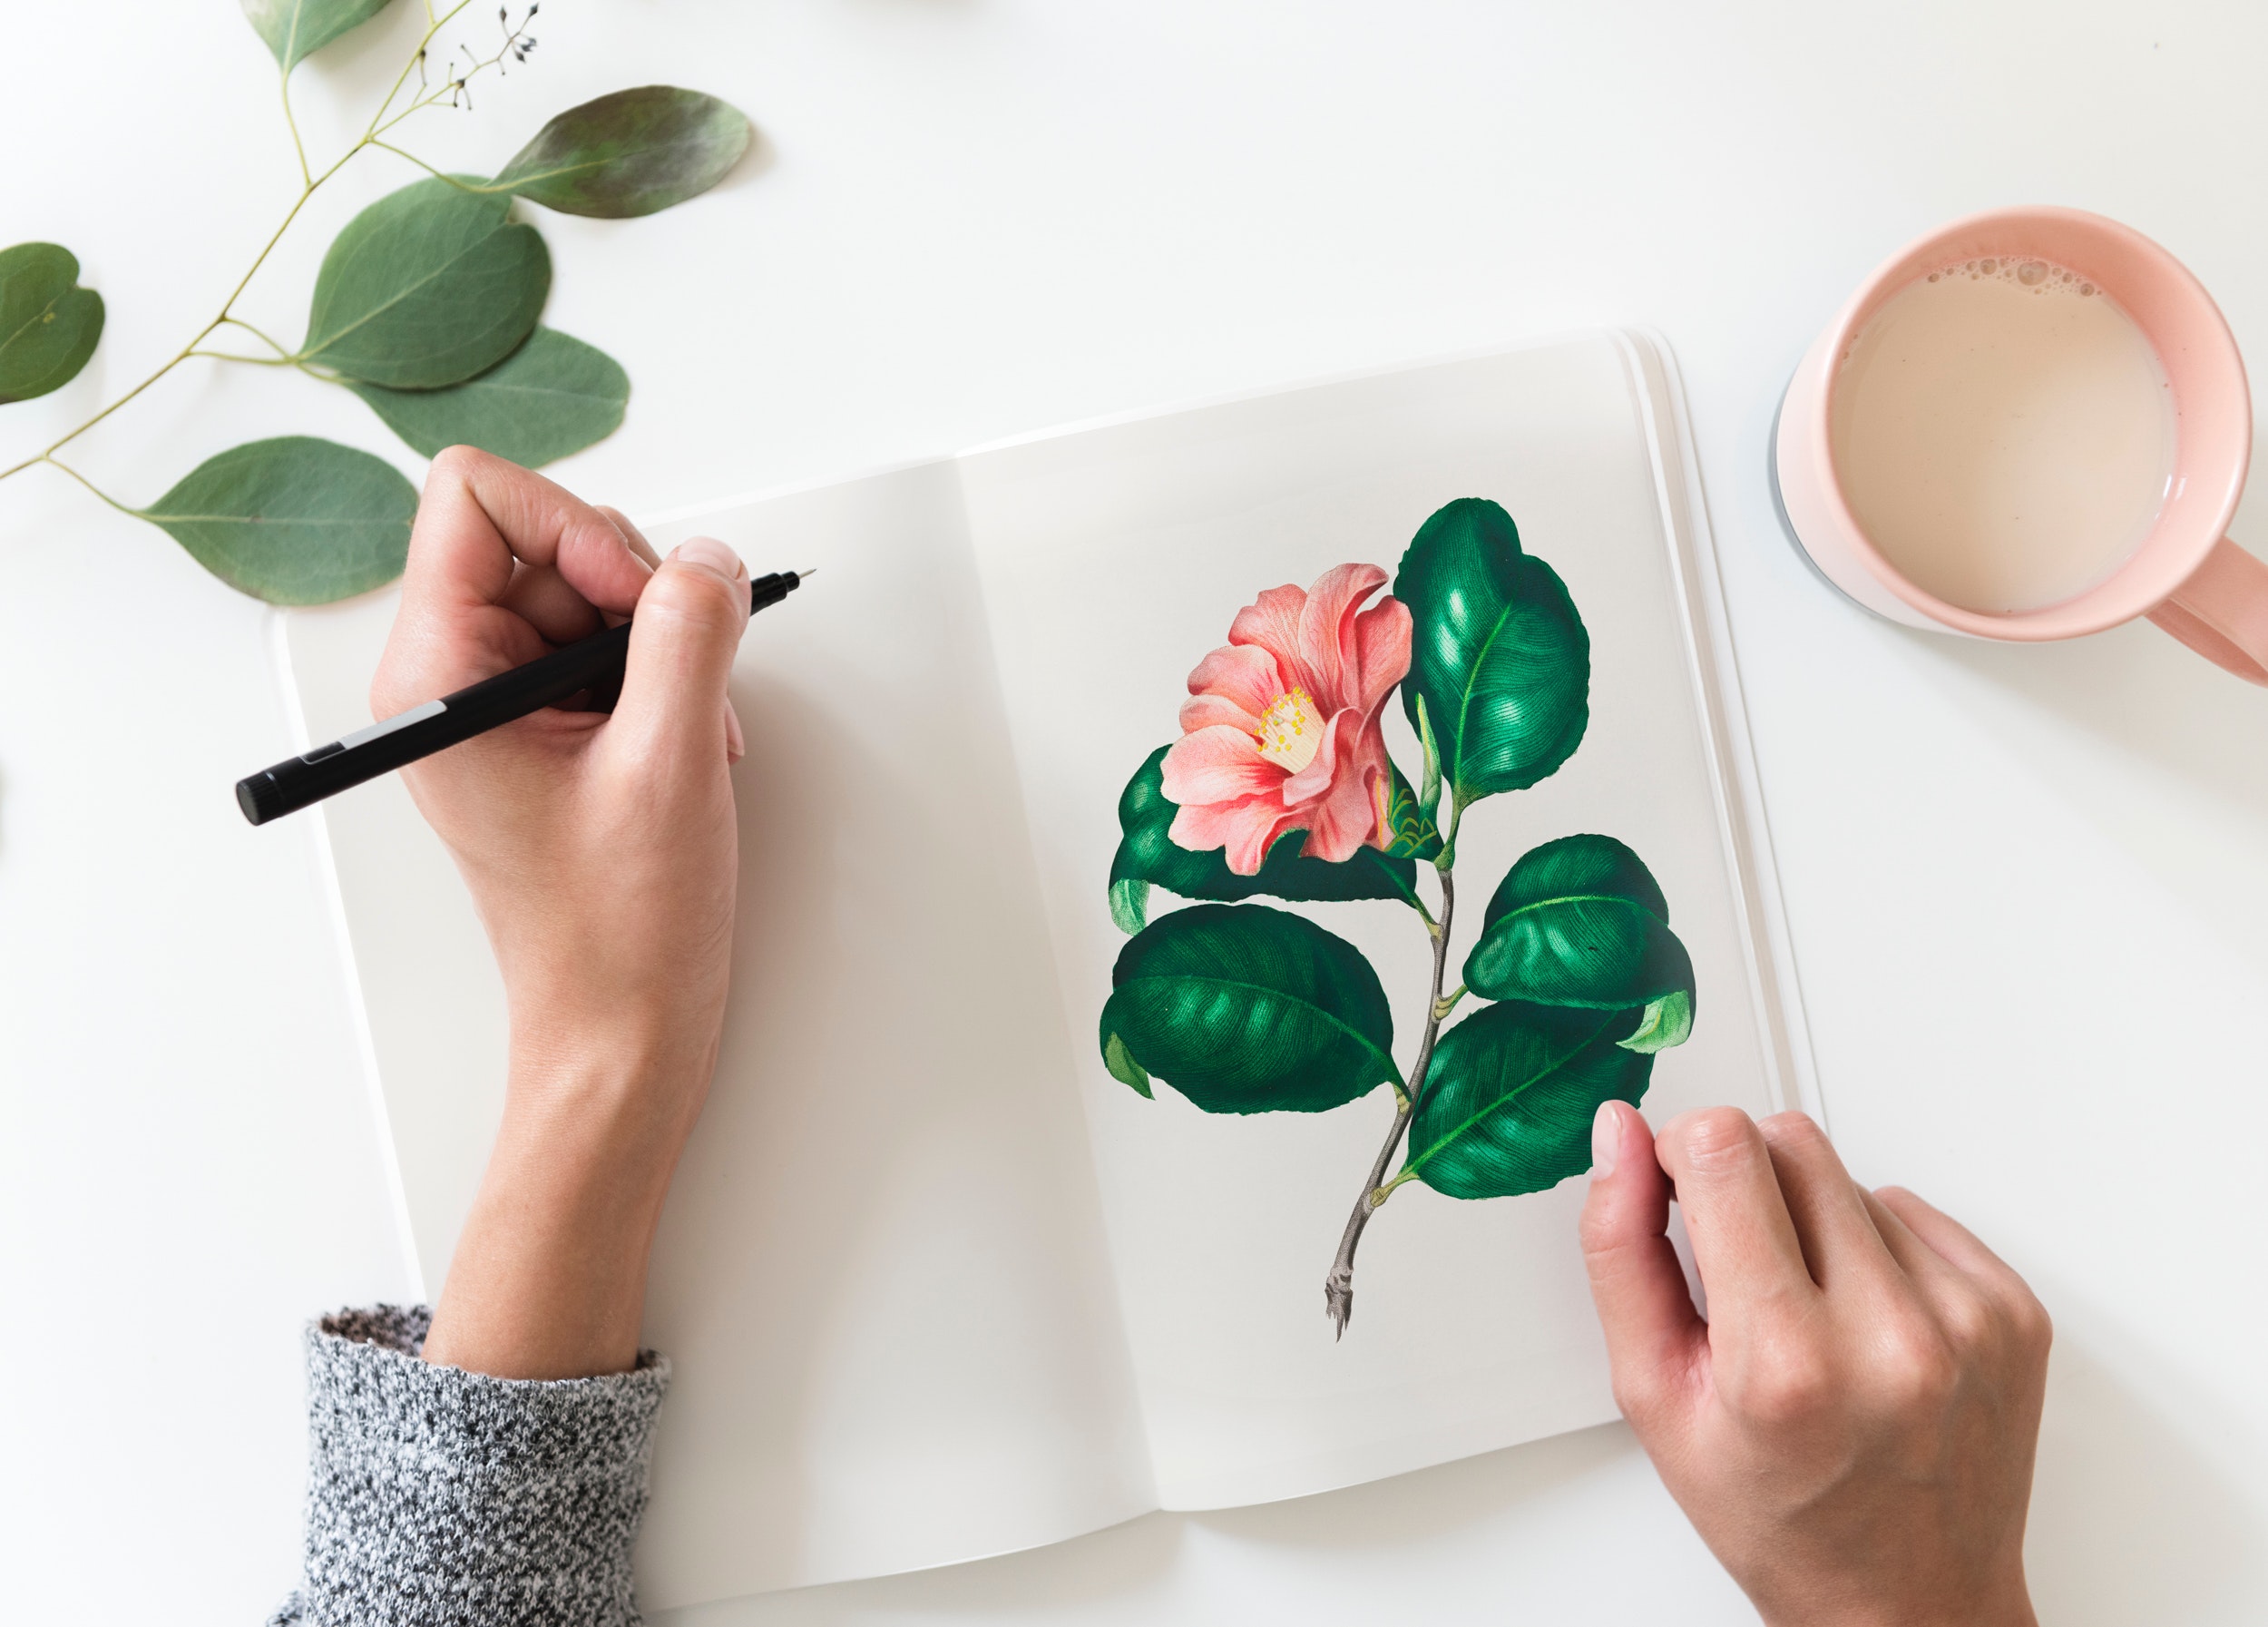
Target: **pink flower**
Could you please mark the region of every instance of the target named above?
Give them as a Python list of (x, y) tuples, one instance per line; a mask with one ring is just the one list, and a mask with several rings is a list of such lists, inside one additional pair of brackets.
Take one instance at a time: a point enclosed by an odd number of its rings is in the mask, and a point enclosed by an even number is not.
[(1413, 619), (1405, 606), (1389, 595), (1366, 610), (1361, 606), (1388, 578), (1375, 564), (1347, 564), (1330, 570), (1306, 593), (1288, 584), (1264, 592), (1234, 618), (1227, 644), (1207, 655), (1188, 679), (1190, 698), (1179, 710), (1183, 736), (1168, 752), (1162, 767), (1164, 795), (1180, 807), (1168, 833), (1175, 844), (1195, 852), (1225, 848), (1228, 868), (1240, 876), (1256, 875), (1277, 837), (1305, 829), (1305, 855), (1330, 862), (1348, 860), (1363, 844), (1386, 847), (1392, 774), (1379, 719), (1380, 708), (1410, 667)]

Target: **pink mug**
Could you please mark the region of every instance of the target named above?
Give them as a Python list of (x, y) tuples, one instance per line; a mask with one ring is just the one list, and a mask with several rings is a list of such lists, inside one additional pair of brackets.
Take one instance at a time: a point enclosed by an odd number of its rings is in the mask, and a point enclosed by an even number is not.
[[(2242, 678), (2268, 686), (2268, 565), (2227, 539), (2224, 531), (2242, 495), (2251, 450), (2251, 408), (2246, 377), (2236, 343), (2214, 302), (2189, 270), (2150, 239), (2107, 218), (2066, 208), (2033, 207), (1987, 211), (1956, 221), (1915, 241), (1876, 270), (1806, 353), (1784, 395), (1774, 436), (1774, 478), (1784, 514), (1797, 544), (1830, 582), (1862, 606), (1907, 625), (1987, 639), (2040, 642), (2093, 633), (2145, 615), (2186, 645)], [(2136, 551), (2104, 580), (2067, 601), (2034, 610), (1993, 614), (1950, 603), (1910, 581), (1867, 537), (1839, 483), (1832, 446), (1833, 399), (1841, 364), (1874, 313), (1911, 282), (1941, 267), (1981, 256), (2045, 260), (2093, 280), (2133, 319), (2156, 353), (2173, 394), (2176, 425), (2174, 475), (2155, 524)]]

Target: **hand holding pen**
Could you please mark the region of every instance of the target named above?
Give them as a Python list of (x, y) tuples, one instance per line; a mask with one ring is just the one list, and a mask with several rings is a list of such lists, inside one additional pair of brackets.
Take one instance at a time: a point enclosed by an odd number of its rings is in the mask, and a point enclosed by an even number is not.
[(372, 689), (373, 711), (382, 719), (507, 671), (601, 631), (606, 617), (631, 615), (620, 697), (610, 712), (543, 709), (405, 768), (407, 787), (464, 875), (496, 954), (510, 1002), (511, 1060), (504, 1115), (487, 1171), (455, 1254), (425, 1350), (427, 1358), (504, 1377), (562, 1377), (625, 1370), (635, 1356), (648, 1245), (679, 1152), (699, 1112), (715, 1059), (728, 979), (735, 914), (738, 828), (728, 766), (743, 750), (725, 688), (751, 603), (748, 573), (724, 544), (696, 538), (663, 562), (627, 521), (503, 460), (459, 447), (435, 459), (415, 525), (400, 610)]

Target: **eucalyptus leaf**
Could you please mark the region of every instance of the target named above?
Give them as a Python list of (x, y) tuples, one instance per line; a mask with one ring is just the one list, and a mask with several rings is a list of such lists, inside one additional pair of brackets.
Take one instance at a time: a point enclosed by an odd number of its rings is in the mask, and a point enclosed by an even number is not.
[(472, 445), (528, 468), (538, 467), (601, 440), (621, 425), (630, 388), (626, 372), (602, 351), (558, 331), (539, 326), (522, 346), (493, 368), (463, 383), (434, 390), (400, 390), (357, 383), (349, 387), (410, 446), (429, 458), (452, 444)]
[(315, 437), (284, 436), (239, 446), (202, 463), (151, 506), (137, 513), (171, 534), (199, 563), (240, 591), (277, 604), (318, 604), (365, 592), (394, 580), (403, 570), (418, 496), (414, 487), (396, 468), (368, 453)]
[(605, 218), (640, 217), (668, 208), (712, 188), (739, 160), (753, 141), (753, 125), (743, 113), (715, 97), (675, 87), (657, 85), (618, 91), (554, 116), (490, 184), (562, 212)]
[(1299, 916), (1262, 906), (1203, 904), (1172, 913), (1151, 924), (1123, 947), (1113, 970), (1114, 989), (1100, 1015), (1100, 1040), (1107, 1068), (1139, 1090), (1151, 1075), (1166, 1080), (1203, 1112), (1227, 1113), (1328, 1111), (1396, 1078), (1391, 1013), (1375, 971), (1354, 946)]
[(1487, 998), (1615, 1010), (1650, 1006), (1674, 994), (1683, 996), (1685, 1030), (1690, 1027), (1695, 975), (1689, 954), (1667, 925), (1668, 907), (1658, 884), (1635, 852), (1613, 837), (1584, 833), (1541, 844), (1513, 864), (1486, 907), (1481, 933), (1463, 966), (1463, 982)]
[(1168, 831), (1178, 808), (1162, 793), (1162, 763), (1169, 747), (1160, 747), (1147, 759), (1122, 793), (1118, 811), (1123, 837), (1113, 859), (1110, 878), (1112, 916), (1123, 930), (1139, 930), (1146, 915), (1147, 887), (1152, 883), (1186, 898), (1227, 902), (1266, 895), (1295, 901), (1339, 901), (1373, 898), (1415, 899), (1414, 866), (1409, 857), (1391, 857), (1367, 845), (1342, 864), (1303, 858), (1304, 832), (1288, 833), (1272, 845), (1257, 874), (1244, 877), (1229, 870), (1223, 848), (1192, 852), (1173, 841)]
[(1393, 593), (1413, 615), (1412, 665), (1402, 692), (1413, 728), (1419, 728), (1418, 701), (1426, 701), (1424, 725), (1438, 745), (1443, 775), (1461, 807), (1486, 795), (1527, 788), (1554, 772), (1579, 745), (1588, 721), (1589, 635), (1562, 583), (1547, 564), (1522, 553), (1515, 524), (1500, 505), (1481, 499), (1460, 499), (1428, 518), (1402, 558)]
[(1611, 1098), (1637, 1104), (1649, 1083), (1653, 1056), (1618, 1044), (1638, 1014), (1505, 1003), (1484, 1007), (1440, 1037), (1412, 1121), (1403, 1172), (1455, 1199), (1486, 1199), (1543, 1191), (1591, 1167), (1590, 1130), (1598, 1105)]
[(55, 244), (28, 241), (0, 251), (0, 404), (34, 398), (58, 388), (80, 373), (97, 345), (104, 322), (104, 304), (99, 293), (77, 285), (79, 264), (72, 252)]
[(285, 73), (311, 53), (384, 10), (390, 0), (242, 0), (243, 12), (261, 38), (269, 46)]
[(429, 389), (455, 384), (486, 371), (512, 353), (534, 328), (548, 292), (551, 263), (542, 239), (531, 226), (509, 223), (510, 198), (469, 191), (447, 179), (435, 176), (398, 190), (362, 211), (335, 239), (318, 271), (301, 360), (331, 368), (348, 379), (401, 389)]

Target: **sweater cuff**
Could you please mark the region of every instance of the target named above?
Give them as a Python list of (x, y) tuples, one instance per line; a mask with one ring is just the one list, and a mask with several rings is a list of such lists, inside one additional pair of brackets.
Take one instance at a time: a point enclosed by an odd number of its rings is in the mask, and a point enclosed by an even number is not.
[(670, 1375), (667, 1359), (644, 1351), (630, 1373), (559, 1381), (504, 1379), (425, 1363), (419, 1354), (432, 1318), (430, 1308), (382, 1306), (325, 1316), (306, 1331), (311, 1447), (304, 1581), (295, 1604), (308, 1627), (455, 1627), (459, 1626), (628, 1627), (640, 1621), (632, 1599), (631, 1551), (646, 1501), (653, 1427)]

